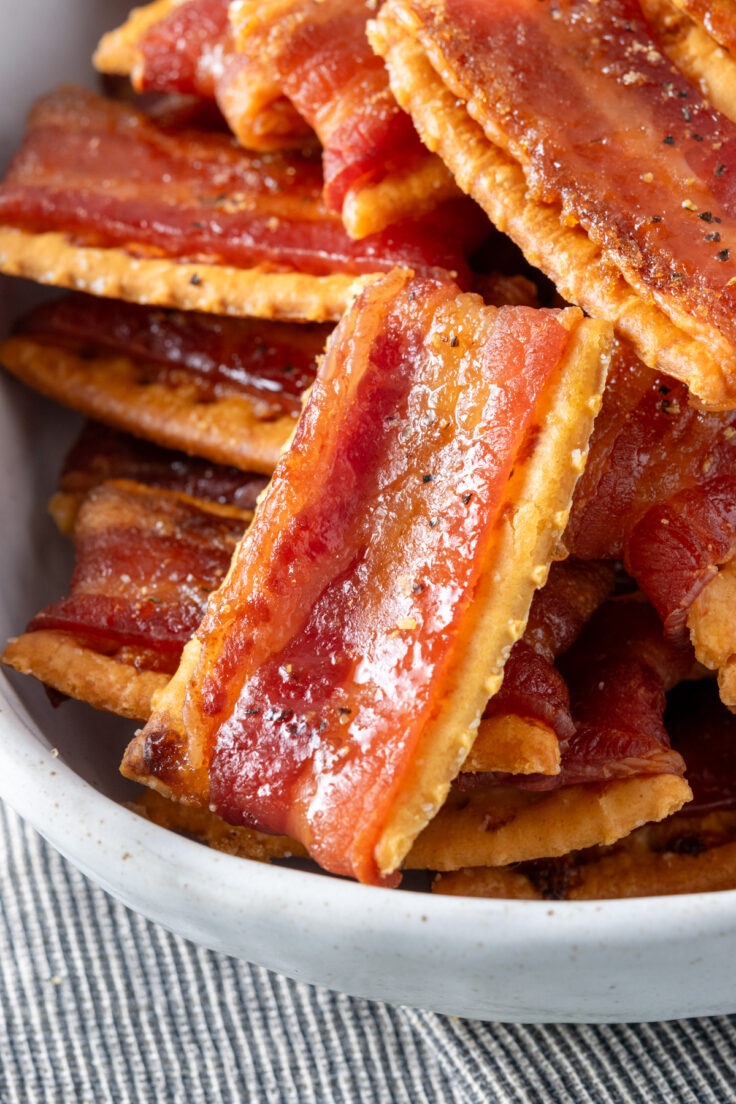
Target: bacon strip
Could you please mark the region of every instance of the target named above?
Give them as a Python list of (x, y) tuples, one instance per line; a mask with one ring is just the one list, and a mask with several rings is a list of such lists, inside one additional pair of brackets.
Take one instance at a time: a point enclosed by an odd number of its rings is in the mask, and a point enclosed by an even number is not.
[(574, 555), (584, 558), (620, 558), (659, 612), (670, 635), (683, 637), (686, 619), (693, 602), (716, 573), (718, 564), (729, 560), (736, 549), (736, 412), (708, 413), (689, 407), (686, 387), (667, 376), (652, 376), (624, 346), (619, 345), (614, 354), (607, 393), (592, 437), (589, 462), (577, 489), (564, 543)]
[(253, 512), (257, 498), (267, 484), (267, 476), (214, 464), (148, 443), (93, 422), (88, 422), (64, 461), (57, 492), (52, 498), (48, 508), (62, 531), (71, 535), (81, 503), (93, 488), (112, 480), (126, 480), (152, 488), (180, 493), (198, 499), (235, 507), (244, 512)]
[(106, 72), (129, 73), (136, 89), (214, 96), (242, 146), (260, 151), (302, 146), (315, 129), (323, 148), (324, 196), (327, 209), (341, 214), (351, 236), (358, 238), (380, 231), (397, 220), (429, 210), (458, 191), (444, 165), (425, 151), (408, 116), (395, 104), (383, 61), (372, 52), (365, 31), (370, 11), (364, 0), (326, 0), (318, 5), (304, 0), (241, 3), (230, 7), (231, 37), (227, 0), (189, 0), (172, 8), (170, 0), (160, 1), (133, 15), (126, 25), (104, 38), (96, 55), (96, 65)]
[(247, 515), (235, 509), (211, 507), (207, 510), (178, 494), (155, 491), (124, 481), (105, 483), (91, 491), (78, 512), (74, 532), (77, 559), (69, 596), (39, 612), (28, 625), (28, 632), (55, 630), (69, 633), (103, 653), (114, 653), (138, 666), (169, 672), (175, 670), (183, 647), (200, 622), (209, 593), (219, 585), (229, 566), (234, 548), (244, 531)]
[[(482, 306), (477, 299), (458, 299), (456, 286), (393, 275), (364, 295), (336, 329), (290, 450), (280, 462), (252, 529), (148, 726), (126, 754), (124, 772), (147, 781), (155, 773), (155, 752), (163, 740), (168, 765), (174, 755), (190, 764), (183, 784), (167, 764), (155, 784), (211, 804), (226, 819), (292, 835), (325, 867), (370, 881), (391, 877), (417, 832), (443, 800), (459, 758), (466, 754), (488, 693), (500, 683), (504, 652), (520, 632), (532, 594), (534, 568), (548, 558), (574, 476), (572, 438), (584, 441), (605, 347), (605, 330), (574, 315)], [(532, 499), (525, 489), (533, 471), (540, 471)]]
[(37, 308), (18, 322), (12, 336), (0, 345), (0, 358), (5, 366), (25, 382), (53, 398), (98, 419), (170, 447), (177, 448), (220, 462), (270, 473), (297, 421), (303, 391), (310, 385), (330, 327), (214, 316), (160, 309), (73, 294)]
[(557, 284), (565, 296), (612, 320), (650, 366), (657, 365), (688, 381), (702, 401), (714, 406), (734, 406), (736, 370), (734, 311), (736, 300), (736, 204), (732, 187), (736, 172), (736, 125), (714, 110), (661, 53), (635, 0), (563, 0), (562, 4), (524, 0), (506, 4), (476, 0), (390, 0), (382, 9), (371, 41), (387, 60), (397, 100), (410, 111), (428, 147), (438, 150), (461, 183)]
[[(35, 235), (60, 233), (81, 249), (78, 262), (98, 257), (94, 250), (113, 250), (108, 265), (145, 266), (162, 257), (182, 263), (203, 262), (205, 276), (193, 271), (190, 281), (196, 291), (216, 267), (286, 276), (291, 272), (324, 279), (336, 274), (373, 274), (403, 265), (421, 273), (457, 272), (461, 281), (469, 279), (463, 252), (483, 235), (482, 218), (467, 200), (453, 200), (422, 219), (408, 220), (358, 243), (349, 240), (338, 218), (327, 212), (321, 201), (322, 175), (316, 158), (292, 153), (253, 155), (235, 148), (225, 135), (200, 131), (174, 131), (161, 128), (127, 104), (103, 99), (76, 87), (66, 87), (41, 100), (32, 111), (25, 140), (0, 188), (0, 221), (7, 227)], [(0, 242), (0, 262), (5, 271), (19, 272), (14, 250), (24, 246), (5, 229)], [(87, 275), (87, 285), (98, 294), (111, 294), (101, 273), (99, 286)], [(237, 313), (235, 295), (221, 302), (218, 313)], [(48, 258), (49, 282), (64, 282)], [(39, 257), (33, 254), (33, 271), (43, 278)], [(166, 289), (157, 287), (156, 301), (166, 301)]]
[(562, 746), (560, 772), (554, 775), (460, 775), (459, 785), (465, 789), (487, 784), (515, 785), (528, 790), (546, 790), (637, 775), (685, 772), (682, 757), (672, 750), (664, 722), (665, 692), (688, 675), (693, 665), (692, 650), (675, 646), (666, 640), (654, 609), (637, 598), (612, 600), (594, 614), (579, 639), (560, 663), (571, 691), (572, 733)]

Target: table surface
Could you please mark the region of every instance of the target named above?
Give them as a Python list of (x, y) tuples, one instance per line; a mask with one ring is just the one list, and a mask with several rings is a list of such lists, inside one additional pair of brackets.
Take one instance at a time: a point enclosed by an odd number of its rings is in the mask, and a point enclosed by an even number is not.
[(0, 1104), (233, 1104), (251, 1100), (257, 1104), (494, 1104), (547, 1102), (721, 1104), (736, 1101), (736, 1016), (655, 1024), (606, 1026), (565, 1025), (531, 1026), (479, 1023), (356, 999), (295, 982), (193, 945), (124, 908), (87, 880), (7, 808), (0, 807)]

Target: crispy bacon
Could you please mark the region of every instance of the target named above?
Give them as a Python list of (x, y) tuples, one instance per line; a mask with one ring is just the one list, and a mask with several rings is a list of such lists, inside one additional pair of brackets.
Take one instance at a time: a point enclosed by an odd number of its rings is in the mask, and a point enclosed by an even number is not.
[(237, 45), (243, 57), (295, 106), (300, 115), (315, 129), (324, 149), (325, 203), (330, 210), (340, 211), (349, 190), (387, 175), (391, 171), (428, 158), (409, 117), (398, 107), (390, 89), (384, 62), (372, 50), (364, 33), (371, 10), (364, 0), (326, 0), (317, 6), (308, 0), (293, 0), (291, 4), (245, 3), (233, 9), (232, 19)]
[(164, 130), (134, 108), (70, 86), (44, 97), (32, 111), (25, 140), (0, 188), (0, 220), (6, 225), (33, 232), (60, 231), (79, 245), (117, 247), (136, 257), (160, 257), (322, 275), (333, 273), (372, 273), (403, 265), (421, 273), (456, 271), (461, 282), (470, 279), (463, 253), (483, 236), (484, 221), (470, 200), (450, 200), (430, 215), (396, 224), (388, 230), (353, 243), (348, 237), (338, 217), (327, 212), (321, 200), (322, 176), (318, 158), (295, 154), (249, 154), (233, 146), (226, 136), (210, 132)]
[[(575, 270), (568, 286), (585, 302), (603, 304), (602, 310), (637, 341), (645, 359), (666, 362), (697, 384), (706, 402), (732, 406), (736, 337), (736, 125), (715, 110), (660, 52), (652, 31), (635, 0), (513, 0), (509, 4), (494, 0), (393, 0), (381, 13), (382, 32), (374, 40), (384, 52), (417, 36), (441, 83), (467, 111), (453, 114), (446, 98), (442, 106), (473, 139), (466, 158), (431, 129), (431, 114), (407, 76), (401, 98), (418, 116), (433, 148), (441, 146), (468, 188), (486, 201), (494, 186), (473, 188), (472, 166), (481, 179), (486, 169), (476, 123), (482, 127), (508, 208), (493, 210), (565, 286), (565, 267), (555, 263), (556, 256), (596, 268), (586, 284), (586, 272)], [(526, 207), (520, 211), (516, 167), (521, 168), (528, 187)], [(554, 215), (558, 214), (560, 242), (552, 242)], [(699, 365), (694, 344), (700, 344), (707, 365)], [(403, 84), (397, 55), (396, 87)], [(624, 278), (612, 292), (617, 272)]]
[(267, 476), (212, 463), (152, 444), (89, 421), (64, 461), (59, 484), (60, 492), (73, 495), (86, 494), (99, 484), (112, 480), (126, 480), (167, 491), (173, 491), (222, 504), (228, 504), (244, 511), (254, 511), (257, 498), (268, 482)]
[(645, 774), (684, 773), (682, 757), (672, 750), (663, 719), (667, 690), (689, 675), (694, 660), (690, 648), (679, 648), (667, 641), (653, 607), (635, 597), (610, 601), (593, 616), (560, 665), (570, 690), (574, 732), (562, 747), (561, 770), (555, 775), (478, 774), (460, 777), (459, 786), (466, 789), (494, 783), (532, 790), (543, 790)]
[[(301, 146), (316, 132), (323, 147), (324, 197), (327, 209), (346, 215), (346, 222), (356, 237), (378, 230), (413, 210), (429, 210), (455, 190), (449, 175), (421, 144), (410, 119), (395, 103), (383, 61), (373, 53), (366, 37), (366, 24), (372, 9), (362, 0), (324, 0), (319, 5), (307, 0), (231, 4), (229, 21), (227, 0), (191, 0), (175, 6), (159, 0), (144, 15), (136, 11), (124, 26), (104, 38), (96, 55), (96, 65), (106, 71), (128, 71), (136, 89), (213, 96), (242, 145), (259, 151)], [(395, 175), (397, 185), (385, 210), (363, 224), (343, 209), (350, 194)]]
[(500, 691), (491, 698), (484, 713), (485, 718), (511, 713), (531, 721), (537, 721), (553, 729), (562, 744), (574, 734), (575, 728), (570, 712), (569, 692), (565, 681), (554, 665), (555, 659), (572, 645), (598, 604), (606, 598), (613, 586), (613, 572), (603, 564), (563, 561), (552, 566), (546, 585), (535, 594), (523, 639), (515, 644), (504, 670), (504, 680)]
[(238, 511), (212, 513), (177, 495), (144, 488), (132, 483), (111, 481), (92, 490), (78, 513), (74, 535), (77, 559), (69, 596), (44, 609), (31, 620), (27, 631), (54, 630), (67, 631), (96, 650), (141, 667), (170, 672), (175, 670), (183, 647), (200, 622), (209, 593), (219, 585), (228, 569), (234, 548), (246, 527), (246, 516)]
[[(171, 711), (182, 709), (190, 762), (209, 764), (209, 803), (230, 822), (256, 825), (300, 838), (325, 868), (371, 881), (392, 876), (414, 837), (441, 802), (479, 718), (490, 683), (499, 684), (504, 654), (522, 627), (532, 595), (535, 567), (554, 545), (554, 517), (575, 478), (568, 433), (583, 440), (591, 391), (599, 386), (606, 330), (575, 315), (483, 306), (478, 299), (458, 299), (455, 285), (395, 275), (368, 289), (336, 329), (289, 452), (284, 455), (224, 586), (216, 594), (179, 670), (127, 761), (151, 776), (161, 740), (170, 744), (180, 724)], [(569, 327), (575, 328), (575, 359), (561, 377), (552, 424), (564, 437), (551, 460), (536, 420), (571, 340)], [(579, 407), (570, 410), (568, 371), (578, 373)], [(546, 458), (544, 481), (533, 465), (539, 449)], [(534, 484), (532, 506), (522, 489), (527, 478)], [(529, 524), (514, 513), (529, 509)], [(550, 464), (560, 469), (550, 482)]]
[(14, 334), (93, 357), (105, 352), (125, 356), (151, 367), (151, 378), (194, 382), (202, 399), (228, 394), (243, 394), (255, 401), (265, 417), (283, 415), (299, 416), (302, 392), (313, 382), (317, 359), (332, 327), (318, 324), (293, 324), (255, 319), (241, 319), (156, 308), (74, 293), (38, 307), (15, 324)]
[(619, 344), (614, 354), (608, 387), (592, 439), (588, 464), (577, 488), (564, 542), (573, 554), (582, 558), (621, 558), (660, 614), (671, 634), (681, 634), (689, 607), (722, 562), (730, 558), (736, 548), (736, 412), (708, 413), (689, 407), (687, 387), (669, 377), (650, 373), (625, 346)]

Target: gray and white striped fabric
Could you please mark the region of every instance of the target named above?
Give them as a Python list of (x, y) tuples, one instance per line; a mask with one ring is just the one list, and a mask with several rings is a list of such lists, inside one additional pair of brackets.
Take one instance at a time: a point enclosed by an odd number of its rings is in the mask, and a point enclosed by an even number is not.
[(0, 1104), (357, 1104), (498, 1104), (547, 1102), (721, 1104), (736, 1101), (736, 1017), (629, 1026), (507, 1026), (466, 1021), (349, 998), (294, 982), (194, 946), (125, 909), (84, 878), (10, 811), (0, 811)]

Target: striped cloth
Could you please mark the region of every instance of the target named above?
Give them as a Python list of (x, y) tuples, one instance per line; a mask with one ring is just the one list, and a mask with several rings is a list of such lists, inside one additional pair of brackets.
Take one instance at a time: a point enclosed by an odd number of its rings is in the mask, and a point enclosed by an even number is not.
[(0, 809), (0, 1104), (364, 1104), (531, 1104), (561, 1101), (589, 1104), (717, 1104), (736, 1101), (736, 1017), (626, 1026), (514, 1026), (465, 1021), (346, 997), (295, 982), (197, 947), (128, 911), (84, 878), (10, 811)]

